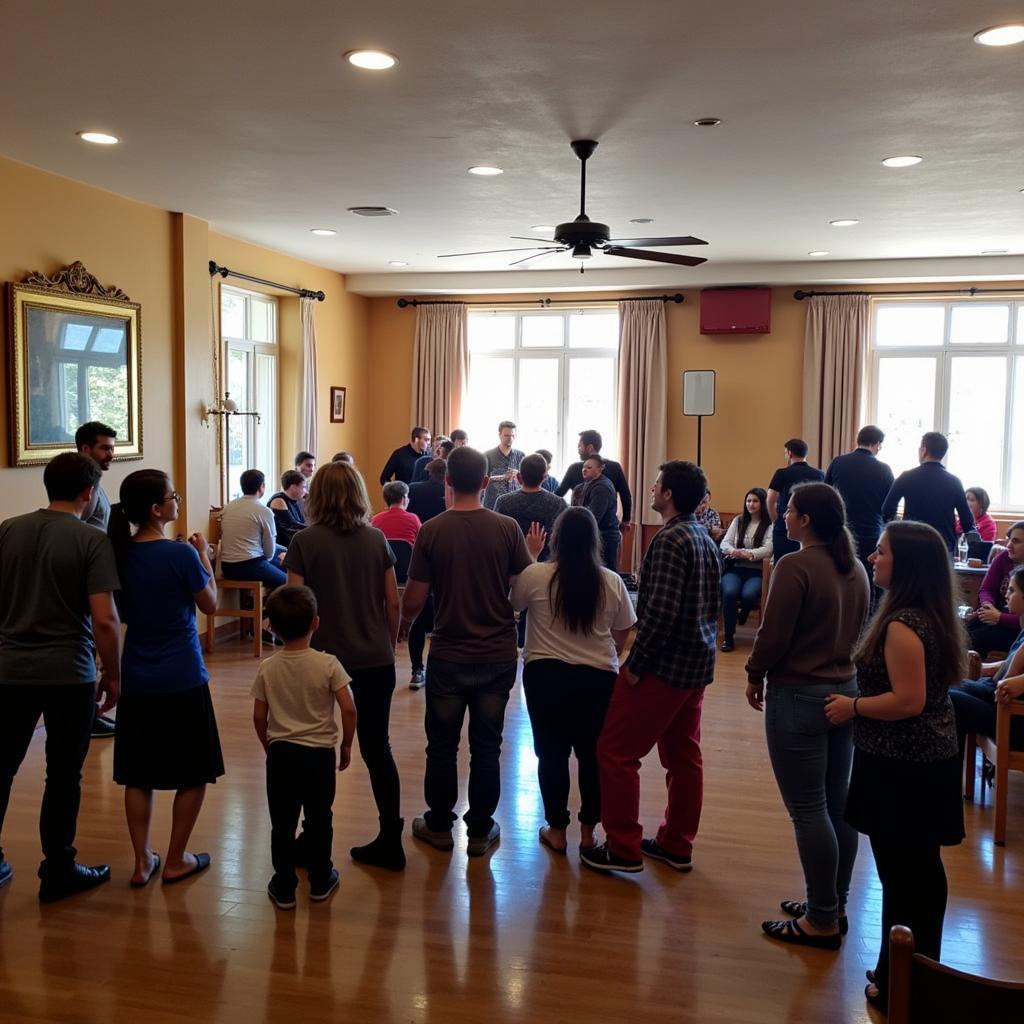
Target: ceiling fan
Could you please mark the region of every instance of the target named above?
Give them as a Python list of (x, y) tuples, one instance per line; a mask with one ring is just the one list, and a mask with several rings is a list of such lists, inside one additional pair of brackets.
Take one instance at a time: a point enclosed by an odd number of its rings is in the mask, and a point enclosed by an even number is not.
[[(611, 239), (609, 225), (590, 220), (585, 211), (586, 187), (586, 165), (599, 143), (593, 140), (575, 140), (569, 144), (581, 163), (581, 190), (580, 213), (574, 220), (557, 226), (552, 239), (546, 239), (512, 236), (515, 240), (535, 241), (542, 244), (531, 247), (450, 254), (445, 254), (438, 258), (448, 258), (509, 252), (533, 252), (533, 254), (516, 260), (509, 266), (516, 266), (557, 253), (570, 251), (574, 259), (585, 261), (591, 258), (595, 250), (607, 255), (695, 267), (707, 262), (705, 258), (659, 252), (634, 246), (679, 246), (706, 245), (707, 241), (691, 236), (652, 238)], [(579, 270), (584, 271), (583, 262)]]

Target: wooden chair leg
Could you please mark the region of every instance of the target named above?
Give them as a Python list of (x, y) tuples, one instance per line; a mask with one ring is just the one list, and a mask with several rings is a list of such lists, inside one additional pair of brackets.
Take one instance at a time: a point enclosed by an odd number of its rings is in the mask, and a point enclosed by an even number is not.
[(1007, 819), (1008, 775), (1009, 771), (1008, 756), (1010, 749), (1010, 718), (1009, 709), (1004, 705), (998, 705), (997, 710), (996, 733), (995, 788), (994, 797), (995, 810), (994, 823), (994, 842), (1000, 846), (1005, 845)]
[(965, 738), (964, 767), (964, 799), (969, 802), (974, 802), (975, 789), (977, 750), (976, 735), (970, 732)]
[(254, 591), (253, 597), (254, 613), (253, 625), (254, 647), (254, 656), (259, 659), (262, 655), (262, 631), (263, 609), (263, 593), (262, 586), (258, 586)]

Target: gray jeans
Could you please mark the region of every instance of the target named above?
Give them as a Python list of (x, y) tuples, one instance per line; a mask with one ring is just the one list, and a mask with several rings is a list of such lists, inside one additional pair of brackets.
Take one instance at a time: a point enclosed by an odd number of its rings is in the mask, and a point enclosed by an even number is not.
[(802, 686), (774, 684), (767, 689), (765, 721), (768, 750), (779, 789), (794, 826), (796, 841), (806, 881), (807, 919), (812, 926), (825, 930), (836, 928), (838, 914), (844, 913), (858, 844), (858, 833), (843, 821), (853, 750), (851, 725), (831, 727), (824, 713), (825, 699), (831, 693), (856, 697), (856, 680), (845, 683)]

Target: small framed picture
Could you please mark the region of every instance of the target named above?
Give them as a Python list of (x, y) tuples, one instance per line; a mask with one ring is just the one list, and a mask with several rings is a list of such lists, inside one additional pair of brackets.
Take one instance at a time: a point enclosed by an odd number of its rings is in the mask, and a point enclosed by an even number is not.
[(345, 423), (346, 396), (346, 387), (332, 386), (330, 390), (330, 398), (331, 422), (338, 423)]

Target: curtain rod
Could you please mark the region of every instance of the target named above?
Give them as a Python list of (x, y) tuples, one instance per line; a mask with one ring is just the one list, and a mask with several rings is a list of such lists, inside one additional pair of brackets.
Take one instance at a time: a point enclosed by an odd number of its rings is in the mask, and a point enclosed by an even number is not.
[[(547, 298), (532, 300), (486, 301), (470, 301), (461, 304), (472, 306), (479, 305), (492, 307), (497, 306), (507, 307), (520, 305), (527, 306), (538, 305), (542, 308), (558, 305), (578, 306), (588, 304), (603, 304), (622, 301), (637, 301), (641, 299), (659, 299), (664, 302), (683, 303), (686, 298), (680, 293), (671, 295), (612, 297), (578, 300), (554, 300)], [(425, 300), (398, 298), (397, 305), (401, 308), (437, 305), (461, 301), (459, 300)]]
[(294, 287), (253, 276), (218, 265), (215, 261), (210, 260), (208, 266), (210, 277), (218, 274), (223, 278), (231, 277), (289, 292), (305, 298), (314, 298), (321, 302), (325, 300), (326, 296), (324, 292)]
[(945, 289), (886, 291), (880, 292), (858, 291), (795, 291), (793, 297), (799, 301), (818, 296), (859, 295), (875, 297), (904, 296), (955, 295), (1016, 294), (1020, 292), (1020, 288), (987, 289), (971, 287), (966, 289)]

